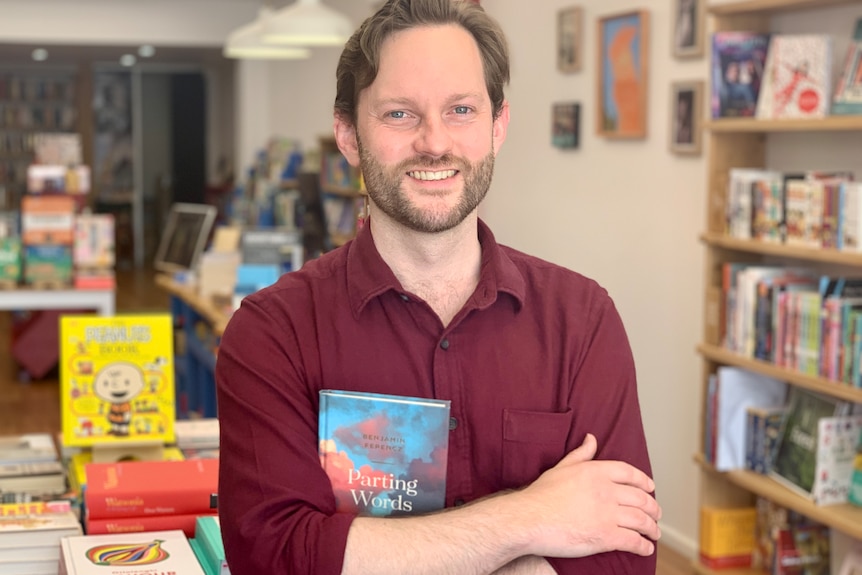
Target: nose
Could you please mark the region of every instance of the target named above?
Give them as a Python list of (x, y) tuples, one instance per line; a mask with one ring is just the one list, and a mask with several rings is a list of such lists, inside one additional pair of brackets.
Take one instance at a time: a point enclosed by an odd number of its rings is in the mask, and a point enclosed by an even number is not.
[(421, 129), (416, 142), (416, 152), (433, 157), (442, 157), (451, 151), (452, 142), (452, 138), (448, 127), (443, 119), (438, 117), (430, 117), (422, 122)]

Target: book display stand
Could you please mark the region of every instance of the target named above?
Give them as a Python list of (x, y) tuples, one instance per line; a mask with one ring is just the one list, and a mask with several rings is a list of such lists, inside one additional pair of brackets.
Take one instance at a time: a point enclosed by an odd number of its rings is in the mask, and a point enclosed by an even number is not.
[(123, 461), (160, 461), (164, 460), (164, 443), (159, 441), (138, 441), (134, 442), (115, 443), (111, 442), (99, 443), (95, 443), (91, 446), (93, 463), (109, 463)]

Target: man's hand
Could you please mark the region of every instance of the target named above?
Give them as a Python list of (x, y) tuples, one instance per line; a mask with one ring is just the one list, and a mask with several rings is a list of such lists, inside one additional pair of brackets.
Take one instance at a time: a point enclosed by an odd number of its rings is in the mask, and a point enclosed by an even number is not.
[(647, 556), (654, 552), (654, 543), (661, 535), (657, 522), (661, 516), (661, 509), (652, 494), (655, 488), (653, 480), (640, 470), (626, 463), (618, 461), (594, 461), (598, 443), (592, 434), (588, 434), (581, 446), (570, 452), (556, 465), (542, 474), (535, 482), (516, 494), (528, 532), (532, 535), (529, 550), (531, 554), (552, 557), (578, 557), (616, 550)]

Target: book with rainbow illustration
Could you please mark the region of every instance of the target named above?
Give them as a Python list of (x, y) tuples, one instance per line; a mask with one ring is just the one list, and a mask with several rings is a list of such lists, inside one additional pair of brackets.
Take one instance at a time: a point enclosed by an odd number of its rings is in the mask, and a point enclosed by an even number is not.
[(96, 575), (100, 574), (121, 575), (160, 575), (171, 573), (178, 575), (205, 575), (184, 533), (178, 530), (130, 533), (65, 537), (61, 541), (60, 575)]
[(350, 391), (322, 390), (320, 395), (319, 426), (319, 451), (321, 463), (331, 481), (338, 511), (373, 516), (394, 516), (424, 513), (444, 508), (448, 445), (450, 401)]

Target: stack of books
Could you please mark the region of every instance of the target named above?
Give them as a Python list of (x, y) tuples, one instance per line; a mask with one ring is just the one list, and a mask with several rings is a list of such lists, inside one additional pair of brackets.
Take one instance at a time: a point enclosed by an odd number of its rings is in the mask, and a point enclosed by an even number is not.
[(86, 466), (87, 487), (84, 491), (84, 526), (87, 534), (132, 533), (180, 529), (189, 537), (194, 537), (197, 517), (203, 515), (214, 515), (217, 511), (211, 507), (211, 496), (218, 491), (219, 459), (198, 459), (178, 461), (138, 461), (111, 463), (94, 463)]
[(217, 516), (202, 516), (197, 519), (195, 538), (190, 540), (193, 550), (207, 575), (230, 575), (230, 570), (226, 561), (219, 519)]
[(57, 575), (60, 552), (60, 542), (63, 537), (81, 535), (81, 525), (67, 501), (58, 502), (38, 502), (23, 504), (0, 504), (0, 573), (7, 574), (25, 573), (29, 575)]
[(0, 437), (0, 492), (3, 500), (19, 500), (18, 495), (23, 494), (31, 498), (50, 498), (62, 494), (66, 491), (66, 484), (64, 470), (57, 450), (50, 434), (24, 434)]
[(167, 530), (141, 533), (96, 535), (65, 537), (61, 545), (60, 575), (96, 575), (108, 573), (112, 575), (170, 574), (179, 575), (205, 575), (201, 566), (196, 558), (186, 537), (180, 530)]
[(217, 418), (203, 418), (196, 419), (177, 420), (174, 425), (176, 447), (181, 450), (185, 459), (206, 458), (219, 458), (219, 422)]

